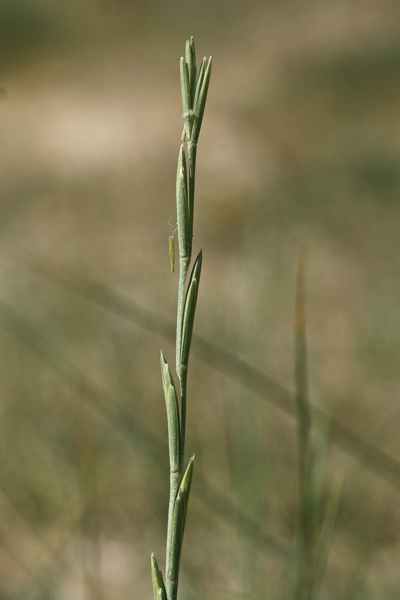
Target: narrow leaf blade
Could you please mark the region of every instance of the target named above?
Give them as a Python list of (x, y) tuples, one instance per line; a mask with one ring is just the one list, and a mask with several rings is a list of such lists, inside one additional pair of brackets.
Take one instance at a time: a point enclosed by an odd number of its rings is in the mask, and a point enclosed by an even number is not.
[(167, 580), (177, 581), (179, 576), (179, 566), (185, 525), (189, 498), (193, 471), (194, 455), (189, 462), (183, 478), (179, 487), (173, 511), (172, 519), (171, 538), (171, 542), (168, 548), (167, 565), (168, 565), (167, 576)]
[(180, 449), (180, 423), (178, 401), (175, 387), (169, 367), (162, 353), (161, 354), (161, 368), (163, 385), (167, 416), (168, 432), (168, 438), (170, 465), (170, 469), (171, 473), (176, 473), (179, 471)]
[(178, 160), (176, 187), (177, 211), (178, 233), (179, 253), (180, 257), (188, 257), (190, 253), (190, 241), (188, 213), (188, 200), (187, 177), (187, 170), (185, 153), (183, 144), (181, 144)]
[(167, 596), (162, 574), (158, 566), (154, 553), (151, 553), (151, 565), (153, 586), (154, 596), (155, 600), (167, 600)]
[(194, 320), (196, 308), (198, 292), (198, 288), (200, 280), (202, 261), (202, 251), (200, 251), (197, 257), (190, 276), (185, 302), (183, 314), (182, 329), (182, 337), (180, 363), (187, 368), (189, 358), (191, 342), (192, 337)]
[(188, 68), (190, 90), (191, 108), (193, 108), (193, 100), (195, 91), (196, 83), (197, 71), (195, 49), (194, 39), (193, 36), (186, 43), (186, 51), (185, 55)]
[(212, 61), (212, 57), (209, 57), (201, 87), (196, 103), (193, 108), (194, 120), (191, 135), (191, 139), (196, 143), (197, 143), (204, 113), (207, 97), (208, 91), (211, 75)]

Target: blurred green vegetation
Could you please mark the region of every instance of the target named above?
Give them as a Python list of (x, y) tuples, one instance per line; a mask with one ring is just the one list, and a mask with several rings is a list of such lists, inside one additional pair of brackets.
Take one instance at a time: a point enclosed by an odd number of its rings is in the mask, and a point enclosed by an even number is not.
[(327, 481), (324, 502), (347, 475), (320, 598), (390, 599), (399, 597), (399, 446), (400, 147), (399, 143), (400, 7), (396, 0), (276, 2), (238, 1), (176, 2), (0, 0), (1, 117), (0, 204), (0, 360), (1, 367), (0, 451), (0, 597), (6, 600), (100, 600), (151, 596), (150, 551), (163, 555), (168, 487), (167, 433), (159, 369), (159, 349), (173, 356), (176, 279), (169, 273), (168, 236), (175, 228), (175, 169), (182, 126), (178, 61), (188, 35), (195, 35), (198, 55), (213, 54), (214, 70), (198, 153), (195, 246), (204, 250), (204, 261), (189, 386), (187, 453), (196, 452), (196, 464), (182, 560), (181, 595), (187, 598), (287, 598), (298, 511), (298, 463), (294, 401), (294, 307), (296, 266), (303, 241), (311, 247), (306, 301), (310, 402), (333, 422), (325, 472)]

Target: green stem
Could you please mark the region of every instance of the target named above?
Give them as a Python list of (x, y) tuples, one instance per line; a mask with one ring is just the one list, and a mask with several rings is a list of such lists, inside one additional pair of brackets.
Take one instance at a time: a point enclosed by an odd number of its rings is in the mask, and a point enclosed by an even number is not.
[(187, 366), (180, 363), (178, 372), (177, 370), (180, 385), (181, 405), (181, 426), (180, 437), (181, 441), (180, 448), (180, 472), (183, 473), (183, 472), (185, 445), (186, 418), (186, 400), (187, 378)]
[(180, 264), (179, 280), (178, 291), (177, 314), (176, 341), (176, 371), (179, 377), (179, 367), (181, 360), (182, 327), (185, 298), (185, 288), (188, 270), (189, 269), (191, 257), (188, 255), (184, 255), (180, 257), (179, 266)]
[(167, 600), (176, 600), (178, 591), (178, 582), (179, 570), (178, 572), (178, 576), (174, 573), (174, 569), (171, 565), (167, 565), (166, 570), (166, 578), (165, 585), (167, 597)]
[(167, 600), (176, 600), (177, 598), (178, 585), (178, 581), (176, 580), (169, 579), (167, 575), (166, 584)]
[(187, 365), (182, 364), (181, 354), (183, 317), (185, 298), (185, 290), (187, 275), (190, 263), (190, 257), (180, 260), (180, 271), (178, 297), (177, 325), (176, 348), (176, 370), (179, 381), (180, 388), (181, 410), (180, 419), (181, 417), (180, 444), (180, 474), (183, 475), (183, 469), (185, 446), (186, 416), (186, 399)]
[(195, 181), (196, 158), (197, 152), (197, 143), (191, 140), (190, 139), (187, 143), (188, 158), (189, 170), (189, 187), (188, 191), (189, 203), (189, 233), (190, 251), (192, 248), (193, 231), (194, 215), (194, 203)]
[[(172, 518), (174, 505), (179, 487), (182, 477), (181, 472), (174, 472), (170, 471), (170, 488), (169, 505), (168, 514), (167, 537), (166, 560), (167, 560), (166, 567), (166, 571), (167, 575), (170, 572), (171, 566), (169, 562), (170, 551), (169, 551), (172, 538), (172, 534), (173, 520)], [(167, 580), (166, 584), (166, 588), (168, 600), (171, 600), (169, 590), (169, 581)]]

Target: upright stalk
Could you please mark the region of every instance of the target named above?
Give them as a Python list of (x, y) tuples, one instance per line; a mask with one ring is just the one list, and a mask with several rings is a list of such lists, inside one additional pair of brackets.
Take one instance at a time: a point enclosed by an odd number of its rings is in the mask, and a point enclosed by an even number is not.
[(299, 262), (297, 277), (295, 311), (294, 317), (295, 333), (295, 376), (299, 455), (299, 472), (300, 476), (299, 483), (299, 520), (298, 543), (298, 561), (295, 596), (296, 600), (310, 600), (312, 580), (315, 540), (315, 526), (316, 516), (314, 512), (313, 450), (311, 442), (311, 419), (308, 392), (307, 358), (305, 328), (305, 298), (307, 255), (307, 247), (303, 246)]
[(299, 506), (296, 566), (293, 591), (292, 596), (293, 600), (316, 600), (320, 589), (328, 555), (330, 543), (334, 530), (342, 492), (342, 483), (336, 492), (328, 496), (326, 508), (324, 508), (323, 494), (324, 478), (321, 469), (324, 454), (322, 446), (326, 446), (328, 439), (328, 430), (322, 430), (319, 424), (319, 443), (316, 447), (316, 439), (312, 437), (312, 430), (316, 425), (312, 423), (308, 390), (307, 357), (305, 317), (306, 275), (308, 254), (307, 247), (304, 246), (301, 253), (298, 268), (294, 322), (295, 326), (295, 378), (299, 457), (300, 461)]
[(198, 253), (188, 280), (189, 267), (191, 263), (194, 213), (195, 174), (197, 145), (210, 81), (212, 60), (204, 57), (197, 75), (194, 39), (186, 41), (185, 56), (180, 62), (180, 72), (184, 126), (178, 160), (176, 184), (177, 217), (179, 252), (179, 271), (176, 337), (176, 372), (179, 383), (178, 395), (169, 366), (161, 352), (161, 372), (167, 413), (170, 468), (170, 488), (167, 532), (165, 581), (153, 553), (151, 559), (154, 596), (156, 600), (177, 600), (180, 558), (193, 470), (193, 456), (184, 471), (184, 460), (186, 429), (186, 412), (187, 378), (190, 349), (202, 262), (202, 251)]

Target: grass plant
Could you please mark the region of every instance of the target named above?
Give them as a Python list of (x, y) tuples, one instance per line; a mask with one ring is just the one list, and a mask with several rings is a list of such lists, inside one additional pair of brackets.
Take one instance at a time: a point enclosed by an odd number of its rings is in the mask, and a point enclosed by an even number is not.
[[(193, 471), (194, 455), (185, 467), (186, 408), (188, 366), (193, 328), (202, 264), (202, 250), (198, 253), (189, 277), (188, 275), (192, 257), (192, 241), (193, 237), (195, 178), (197, 145), (205, 107), (211, 73), (212, 59), (203, 58), (197, 74), (194, 38), (186, 41), (185, 56), (180, 59), (180, 72), (184, 125), (178, 159), (176, 190), (179, 255), (179, 274), (176, 331), (176, 374), (180, 385), (176, 386), (169, 366), (161, 351), (161, 370), (167, 416), (170, 469), (170, 487), (166, 550), (165, 582), (153, 553), (151, 559), (153, 586), (155, 600), (176, 600), (178, 589), (180, 558)], [(170, 236), (169, 241), (171, 261), (171, 271), (174, 271), (174, 244)]]
[(336, 522), (336, 518), (341, 498), (342, 485), (329, 496), (326, 508), (323, 501), (324, 489), (324, 473), (326, 450), (328, 445), (329, 429), (326, 421), (313, 420), (309, 400), (307, 362), (305, 305), (306, 295), (306, 274), (308, 259), (308, 247), (304, 245), (301, 252), (298, 267), (294, 319), (295, 345), (295, 397), (296, 401), (299, 461), (299, 504), (297, 537), (295, 543), (293, 593), (292, 600), (317, 600), (321, 586), (331, 540)]

